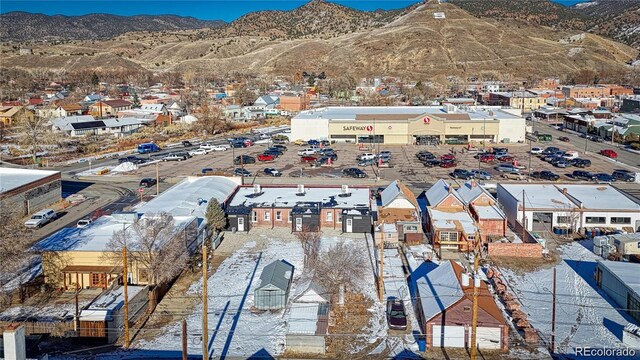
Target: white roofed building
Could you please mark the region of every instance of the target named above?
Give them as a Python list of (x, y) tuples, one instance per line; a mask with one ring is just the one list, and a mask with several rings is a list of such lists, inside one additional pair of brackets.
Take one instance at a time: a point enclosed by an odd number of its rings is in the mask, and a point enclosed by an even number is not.
[(13, 212), (19, 216), (30, 214), (43, 209), (54, 204), (62, 199), (61, 174), (59, 171), (28, 169), (0, 167), (0, 216), (8, 216), (6, 212)]

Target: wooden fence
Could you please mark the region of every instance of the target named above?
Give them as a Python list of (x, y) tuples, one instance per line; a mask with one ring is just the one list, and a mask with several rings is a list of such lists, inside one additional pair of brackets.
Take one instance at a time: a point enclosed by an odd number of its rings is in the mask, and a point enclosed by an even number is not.
[(35, 334), (48, 334), (53, 337), (65, 337), (69, 335), (74, 329), (74, 323), (71, 319), (70, 321), (58, 322), (18, 322), (0, 321), (0, 329), (5, 329), (11, 324), (19, 323), (24, 326), (26, 335)]

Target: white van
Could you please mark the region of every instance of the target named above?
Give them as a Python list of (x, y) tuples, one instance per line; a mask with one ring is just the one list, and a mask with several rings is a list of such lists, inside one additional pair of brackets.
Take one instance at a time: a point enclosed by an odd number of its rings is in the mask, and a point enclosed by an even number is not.
[(578, 152), (574, 151), (567, 151), (563, 156), (564, 159), (568, 160), (572, 160), (578, 158), (579, 156)]
[(56, 218), (56, 212), (51, 209), (44, 209), (32, 215), (32, 217), (23, 224), (28, 228), (38, 228), (45, 225)]

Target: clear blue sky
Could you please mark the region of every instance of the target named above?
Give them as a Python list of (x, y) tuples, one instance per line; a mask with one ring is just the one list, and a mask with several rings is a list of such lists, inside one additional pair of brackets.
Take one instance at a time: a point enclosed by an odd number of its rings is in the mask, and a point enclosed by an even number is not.
[[(172, 14), (186, 16), (191, 16), (202, 19), (231, 21), (249, 12), (261, 10), (289, 10), (300, 6), (308, 1), (270, 0), (144, 0), (19, 0), (8, 1), (0, 0), (0, 13), (15, 11), (23, 11), (35, 13), (71, 15), (82, 15), (92, 13), (107, 13), (119, 15), (160, 14)], [(333, 2), (361, 10), (392, 9), (405, 7), (418, 1), (394, 0), (334, 0)], [(553, 0), (566, 5), (580, 2), (580, 0)]]

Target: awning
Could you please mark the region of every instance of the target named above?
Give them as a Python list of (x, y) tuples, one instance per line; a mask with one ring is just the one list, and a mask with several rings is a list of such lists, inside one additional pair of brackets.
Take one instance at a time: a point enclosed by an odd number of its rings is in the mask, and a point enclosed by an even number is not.
[(118, 274), (122, 274), (123, 269), (119, 266), (103, 266), (81, 265), (71, 265), (67, 266), (61, 270), (64, 273), (97, 273)]

